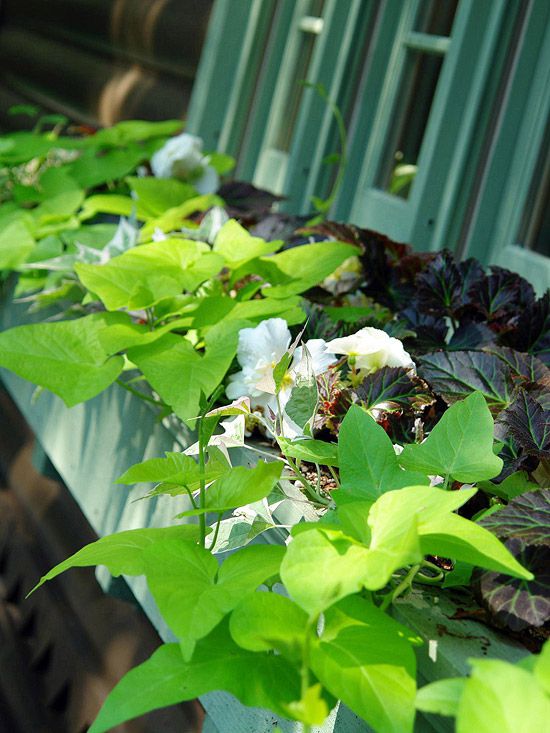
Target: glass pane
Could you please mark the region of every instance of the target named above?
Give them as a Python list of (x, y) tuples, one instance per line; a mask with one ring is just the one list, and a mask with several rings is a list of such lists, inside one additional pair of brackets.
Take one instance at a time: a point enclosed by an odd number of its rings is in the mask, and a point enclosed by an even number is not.
[(423, 52), (408, 51), (399, 93), (397, 95), (392, 121), (389, 127), (389, 138), (378, 177), (378, 186), (390, 193), (407, 199), (416, 173), (418, 160), (436, 89), (444, 58)]
[(415, 32), (421, 32), (433, 35), (446, 36), (450, 36), (452, 27), (458, 4), (458, 0), (420, 0), (419, 7), (414, 26)]
[[(309, 67), (318, 35), (314, 33), (301, 31), (301, 46), (297, 64), (293, 71), (294, 81), (290, 87), (285, 106), (284, 122), (279, 127), (274, 144), (275, 149), (285, 152), (289, 152), (304, 90), (303, 82), (307, 79)], [(324, 0), (312, 0), (309, 11), (310, 17), (321, 17)]]
[(543, 255), (550, 257), (550, 155), (548, 151), (548, 145), (550, 134), (547, 134), (545, 142), (542, 147), (542, 154), (534, 176), (517, 239), (518, 243), (525, 248)]

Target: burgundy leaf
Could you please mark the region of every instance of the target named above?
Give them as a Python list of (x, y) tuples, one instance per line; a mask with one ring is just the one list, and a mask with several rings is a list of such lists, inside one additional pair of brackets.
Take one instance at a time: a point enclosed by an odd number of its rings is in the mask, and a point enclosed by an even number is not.
[(533, 573), (535, 579), (527, 581), (494, 572), (475, 570), (473, 577), (473, 588), (481, 604), (485, 607), (494, 623), (499, 626), (509, 628), (514, 631), (520, 631), (530, 626), (539, 628), (550, 619), (550, 546), (525, 545), (522, 541), (516, 538), (512, 538), (504, 542), (506, 546), (521, 564)]
[(514, 499), (506, 506), (480, 520), (479, 524), (490, 530), (501, 539), (515, 537), (530, 545), (550, 545), (550, 489), (541, 489), (524, 493)]
[(527, 392), (523, 389), (519, 389), (513, 403), (499, 415), (499, 422), (507, 426), (516, 443), (527, 453), (538, 456), (540, 458), (550, 457), (550, 411), (544, 409), (542, 405)]

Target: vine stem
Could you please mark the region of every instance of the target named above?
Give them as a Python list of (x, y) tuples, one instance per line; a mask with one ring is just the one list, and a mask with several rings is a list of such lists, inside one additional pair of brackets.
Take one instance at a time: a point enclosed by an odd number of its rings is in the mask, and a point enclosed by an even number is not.
[(164, 407), (165, 404), (147, 395), (132, 387), (121, 379), (117, 377), (116, 382), (117, 384), (132, 394), (137, 397), (144, 401), (151, 403), (158, 407)]
[(213, 538), (209, 548), (210, 552), (214, 552), (214, 550), (217, 540), (220, 528), (222, 516), (222, 513), (219, 513), (215, 529)]
[(285, 455), (285, 458), (290, 468), (300, 481), (312, 499), (323, 506), (329, 506), (330, 501), (321, 496), (315, 489), (312, 484), (308, 481), (299, 469), (296, 463), (289, 457)]
[[(203, 432), (203, 416), (201, 416), (198, 422), (199, 454), (199, 474), (200, 478), (199, 499), (199, 508), (204, 509), (206, 501), (205, 478), (205, 464)], [(206, 517), (203, 511), (199, 516), (199, 523), (201, 544), (204, 548), (206, 544)]]
[(411, 567), (405, 578), (401, 581), (393, 591), (385, 595), (380, 606), (380, 610), (385, 611), (393, 601), (397, 598), (412, 585), (413, 580), (422, 565), (418, 564)]

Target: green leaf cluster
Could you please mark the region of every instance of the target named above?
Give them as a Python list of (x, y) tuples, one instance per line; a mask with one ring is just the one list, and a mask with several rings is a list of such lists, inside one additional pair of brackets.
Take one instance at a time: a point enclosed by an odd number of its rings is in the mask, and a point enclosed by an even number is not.
[[(492, 450), (492, 419), (482, 395), (475, 394), (450, 408), (424, 444), (397, 456), (386, 433), (362, 407), (351, 407), (343, 423), (338, 446), (312, 439), (278, 440), (284, 457), (313, 462), (340, 468), (341, 485), (333, 492), (334, 504), (320, 521), (296, 524), (289, 545), (250, 545), (218, 558), (206, 548), (204, 514), (222, 514), (235, 508), (270, 500), (284, 486), (283, 461), (259, 462), (254, 468), (219, 466), (213, 452), (206, 462), (207, 442), (223, 410), (212, 411), (199, 431), (199, 459), (175, 453), (134, 466), (121, 477), (120, 483), (156, 482), (190, 490), (194, 507), (183, 514), (199, 517), (200, 524), (120, 533), (94, 543), (53, 569), (40, 583), (73, 566), (104, 564), (115, 574), (143, 574), (162, 615), (179, 640), (161, 647), (149, 660), (126, 675), (110, 695), (91, 730), (99, 733), (145, 712), (218, 689), (229, 691), (246, 705), (267, 707), (281, 716), (309, 726), (321, 724), (339, 698), (379, 733), (412, 733), (416, 704), (423, 709), (455, 710), (452, 701), (463, 689), (455, 683), (430, 695), (425, 687), (417, 696), (414, 646), (422, 640), (387, 614), (388, 607), (424, 572), (426, 555), (438, 555), (527, 580), (532, 577), (492, 533), (455, 512), (477, 493), (474, 487), (450, 492), (429, 484), (428, 470), (452, 477), (468, 474), (472, 480), (491, 478), (500, 468)], [(211, 545), (215, 550), (219, 527), (216, 522)]]

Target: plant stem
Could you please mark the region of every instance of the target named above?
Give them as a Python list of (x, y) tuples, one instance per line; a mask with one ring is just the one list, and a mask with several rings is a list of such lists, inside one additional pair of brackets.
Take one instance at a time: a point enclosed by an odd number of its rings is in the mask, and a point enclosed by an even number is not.
[(197, 505), (194, 499), (192, 492), (189, 488), (188, 486), (184, 486), (185, 490), (186, 490), (189, 497), (192, 505), (194, 509), (197, 509)]
[(117, 384), (132, 394), (140, 399), (153, 404), (158, 407), (166, 407), (165, 403), (164, 403), (153, 398), (132, 387), (121, 379), (117, 377), (116, 382)]
[(154, 330), (155, 319), (154, 315), (153, 310), (152, 308), (147, 308), (146, 311), (147, 324), (150, 331)]
[(304, 476), (292, 458), (285, 456), (287, 462), (290, 468), (297, 477), (304, 487), (304, 488), (313, 500), (324, 506), (328, 506), (331, 502), (319, 494), (317, 492), (311, 483)]
[(222, 513), (219, 513), (215, 529), (213, 538), (209, 548), (211, 552), (213, 552), (217, 541), (218, 536), (221, 523), (222, 515)]
[[(200, 486), (199, 493), (199, 508), (204, 509), (206, 501), (205, 480), (205, 449), (203, 437), (203, 416), (202, 414), (198, 421), (199, 465)], [(206, 517), (203, 511), (199, 516), (200, 537), (202, 547), (205, 547), (206, 541)]]
[(336, 488), (339, 488), (340, 486), (339, 478), (336, 472), (332, 466), (327, 466), (328, 469), (330, 473), (336, 484)]
[(411, 587), (414, 578), (421, 566), (420, 563), (411, 567), (404, 579), (401, 581), (393, 591), (385, 595), (379, 608), (383, 611), (387, 610), (390, 604), (396, 600), (404, 591)]

